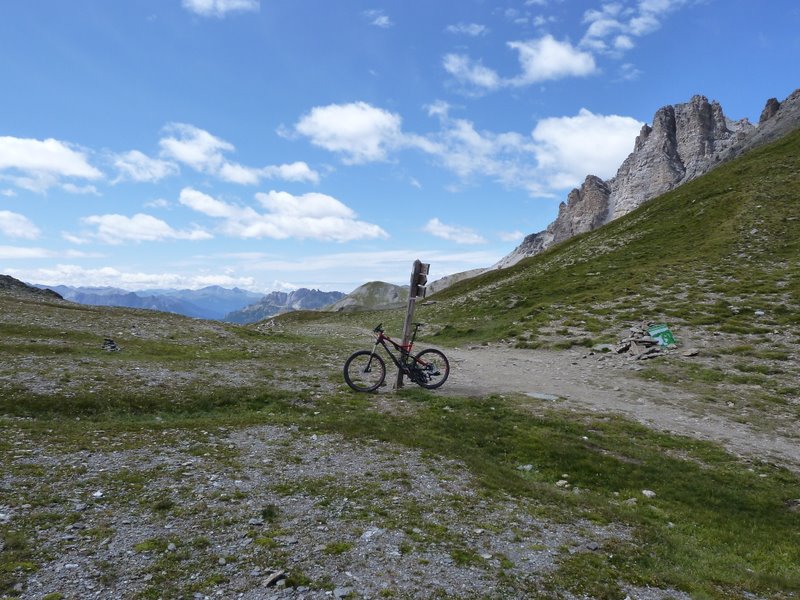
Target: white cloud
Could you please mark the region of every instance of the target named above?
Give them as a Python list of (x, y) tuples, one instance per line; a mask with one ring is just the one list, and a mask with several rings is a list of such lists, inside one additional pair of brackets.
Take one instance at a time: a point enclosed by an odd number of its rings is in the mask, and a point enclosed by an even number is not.
[(472, 121), (450, 117), (451, 107), (442, 101), (425, 107), (429, 115), (438, 118), (440, 130), (423, 136), (402, 131), (400, 116), (363, 103), (331, 106), (313, 109), (296, 127), (298, 132), (309, 136), (316, 145), (345, 155), (345, 162), (354, 163), (389, 159), (391, 151), (409, 148), (417, 149), (432, 157), (461, 180), (461, 185), (468, 184), (477, 177), (487, 177), (509, 188), (523, 189), (533, 196), (551, 196), (555, 191), (578, 184), (588, 173), (609, 178), (632, 149), (633, 141), (643, 124), (629, 117), (595, 115), (585, 109), (575, 116), (557, 117), (541, 120), (530, 136), (514, 132), (494, 132), (477, 129)]
[(92, 237), (109, 244), (119, 244), (125, 242), (159, 241), (166, 239), (203, 240), (212, 238), (210, 234), (200, 229), (195, 229), (188, 231), (175, 230), (164, 221), (150, 215), (139, 213), (132, 217), (116, 214), (94, 215), (81, 219), (85, 224), (96, 227), (96, 232), (92, 234)]
[(185, 164), (201, 172), (216, 171), (225, 163), (222, 152), (235, 150), (233, 145), (216, 137), (204, 130), (188, 124), (178, 123), (171, 123), (165, 127), (165, 132), (172, 135), (162, 138), (159, 142), (163, 155)]
[(577, 49), (567, 42), (559, 41), (548, 35), (536, 40), (521, 42), (509, 42), (507, 46), (519, 52), (519, 60), (523, 71), (521, 75), (511, 80), (510, 85), (523, 86), (549, 80), (555, 80), (567, 77), (582, 77), (596, 73), (596, 66), (593, 56), (588, 53)]
[(386, 238), (388, 234), (379, 226), (358, 220), (356, 214), (348, 207), (333, 197), (318, 193), (310, 193), (298, 196), (283, 192), (258, 193), (254, 196), (265, 213), (248, 206), (238, 206), (214, 198), (191, 188), (186, 188), (181, 191), (179, 202), (184, 205), (207, 216), (224, 220), (220, 229), (229, 236), (246, 239), (259, 238), (285, 239), (289, 238), (344, 242), (359, 239)]
[(449, 25), (446, 29), (447, 32), (457, 34), (463, 34), (475, 37), (486, 35), (488, 31), (487, 27), (483, 25), (474, 23), (457, 23), (459, 24)]
[(290, 164), (272, 165), (260, 168), (244, 166), (226, 159), (223, 153), (235, 151), (235, 147), (230, 143), (217, 137), (206, 131), (192, 125), (181, 123), (171, 123), (165, 127), (166, 136), (159, 141), (162, 156), (182, 163), (200, 172), (215, 176), (225, 181), (245, 185), (258, 185), (262, 179), (280, 179), (291, 181), (317, 183), (320, 175), (303, 162), (295, 162)]
[(443, 66), (446, 71), (460, 82), (465, 83), (489, 90), (493, 90), (502, 86), (503, 82), (499, 75), (493, 70), (484, 66), (479, 62), (474, 61), (467, 56), (458, 54), (447, 54), (443, 59)]
[(532, 132), (539, 169), (552, 188), (563, 188), (578, 185), (589, 173), (607, 179), (614, 175), (621, 163), (633, 149), (633, 142), (644, 124), (632, 118), (614, 115), (596, 115), (582, 108), (575, 117), (557, 117), (540, 120)]
[(182, 0), (182, 4), (184, 8), (201, 16), (221, 18), (230, 12), (257, 12), (261, 9), (259, 0)]
[(437, 218), (433, 218), (427, 222), (423, 229), (424, 231), (442, 239), (455, 242), (459, 244), (480, 244), (487, 243), (485, 239), (473, 230), (465, 227), (456, 226), (444, 224)]
[(381, 10), (367, 10), (362, 13), (366, 19), (370, 22), (371, 25), (383, 28), (389, 28), (394, 25), (390, 18)]
[(43, 140), (5, 136), (0, 136), (0, 179), (9, 181), (18, 187), (41, 193), (53, 186), (60, 184), (64, 178), (73, 178), (95, 180), (102, 178), (102, 173), (90, 164), (85, 152), (70, 144), (50, 138)]
[(136, 272), (124, 271), (111, 266), (87, 269), (78, 265), (60, 264), (52, 268), (44, 268), (26, 272), (24, 276), (26, 280), (47, 285), (96, 286), (109, 286), (130, 290), (175, 288), (176, 289), (197, 289), (213, 285), (231, 287), (254, 288), (254, 279), (248, 276), (240, 277), (216, 273), (203, 273), (192, 275), (165, 272), (159, 273)]
[(16, 191), (10, 188), (0, 190), (0, 195), (7, 197), (14, 197), (17, 195)]
[(602, 5), (601, 9), (591, 9), (584, 13), (584, 22), (589, 24), (580, 45), (593, 51), (619, 55), (633, 48), (635, 44), (632, 38), (647, 35), (659, 29), (664, 18), (671, 12), (685, 5), (690, 0), (639, 0), (630, 6), (617, 2), (610, 2)]
[(344, 162), (348, 164), (356, 164), (385, 159), (387, 151), (403, 143), (401, 132), (401, 119), (399, 115), (372, 106), (363, 102), (323, 106), (313, 108), (310, 112), (302, 117), (295, 126), (295, 131), (309, 138), (312, 144), (330, 151), (345, 154)]
[(0, 233), (8, 237), (27, 239), (35, 239), (39, 237), (42, 232), (28, 218), (21, 214), (5, 210), (0, 211)]
[(132, 150), (126, 153), (115, 155), (112, 162), (119, 172), (119, 177), (114, 181), (129, 180), (139, 182), (155, 182), (178, 173), (178, 167), (174, 162), (151, 158), (137, 150)]
[(506, 78), (501, 77), (498, 73), (465, 55), (457, 54), (447, 54), (443, 59), (443, 68), (459, 82), (490, 92), (504, 87), (521, 87), (544, 81), (561, 79), (568, 77), (583, 77), (595, 73), (597, 69), (593, 56), (589, 53), (574, 47), (569, 42), (556, 40), (549, 34), (539, 39), (506, 43), (508, 47), (517, 51), (521, 70), (517, 76)]
[(100, 194), (97, 189), (94, 185), (90, 185), (78, 186), (73, 183), (69, 182), (61, 185), (61, 189), (71, 194), (80, 195), (92, 195), (99, 196)]

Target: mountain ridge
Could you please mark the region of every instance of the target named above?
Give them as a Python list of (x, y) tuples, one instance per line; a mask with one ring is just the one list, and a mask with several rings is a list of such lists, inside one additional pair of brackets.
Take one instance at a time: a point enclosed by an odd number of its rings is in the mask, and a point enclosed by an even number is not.
[(652, 126), (645, 124), (636, 139), (633, 150), (620, 166), (614, 177), (605, 181), (594, 175), (588, 175), (580, 187), (572, 190), (565, 201), (560, 204), (558, 216), (545, 230), (526, 236), (520, 245), (490, 268), (506, 268), (527, 257), (532, 256), (575, 235), (593, 230), (628, 213), (654, 198), (700, 176), (754, 148), (775, 140), (800, 126), (800, 88), (781, 102), (774, 98), (768, 99), (756, 127), (744, 119), (733, 121), (725, 116), (719, 103), (695, 94), (688, 103), (664, 106), (655, 113)]

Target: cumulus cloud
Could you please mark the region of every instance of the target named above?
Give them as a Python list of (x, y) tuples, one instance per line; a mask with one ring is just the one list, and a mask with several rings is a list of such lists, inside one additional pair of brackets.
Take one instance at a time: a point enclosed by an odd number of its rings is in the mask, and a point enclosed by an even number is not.
[(114, 155), (113, 164), (120, 174), (114, 183), (124, 180), (140, 182), (155, 182), (178, 173), (178, 166), (173, 162), (149, 157), (138, 150), (132, 150), (125, 153)]
[(510, 80), (511, 85), (522, 86), (540, 82), (568, 77), (580, 77), (590, 75), (596, 72), (596, 66), (593, 56), (589, 53), (577, 49), (567, 42), (555, 40), (552, 36), (548, 35), (536, 40), (521, 42), (509, 42), (507, 46), (518, 51), (522, 71), (521, 75)]
[(644, 124), (632, 118), (614, 115), (596, 115), (586, 109), (581, 109), (577, 116), (547, 118), (538, 122), (532, 134), (535, 145), (534, 152), (541, 172), (552, 188), (563, 188), (577, 185), (588, 173), (604, 178), (610, 178), (633, 148), (633, 142)]
[(447, 54), (443, 59), (443, 66), (446, 71), (456, 79), (461, 82), (481, 88), (489, 90), (497, 89), (502, 86), (503, 82), (500, 76), (493, 70), (482, 65), (479, 61), (475, 61), (465, 55), (459, 54)]
[(437, 218), (433, 218), (427, 222), (423, 229), (424, 231), (442, 239), (468, 245), (486, 243), (485, 239), (473, 230), (465, 227), (450, 225), (443, 223)]
[(566, 41), (560, 41), (549, 35), (538, 39), (525, 41), (508, 42), (507, 46), (518, 53), (521, 72), (513, 77), (503, 78), (496, 71), (465, 55), (457, 54), (448, 54), (443, 59), (443, 66), (446, 71), (461, 83), (488, 91), (492, 91), (504, 87), (521, 87), (544, 81), (556, 80), (568, 77), (583, 77), (595, 73), (597, 69), (594, 57), (588, 52), (578, 49)]
[(358, 220), (354, 211), (338, 200), (325, 194), (311, 193), (297, 196), (284, 192), (272, 191), (254, 195), (260, 209), (228, 203), (191, 188), (183, 188), (178, 202), (209, 217), (222, 220), (221, 231), (230, 236), (247, 239), (260, 238), (285, 239), (289, 238), (344, 242), (359, 239), (386, 238), (388, 234), (379, 226)]
[(184, 8), (200, 16), (221, 18), (232, 12), (256, 12), (260, 10), (260, 4), (259, 0), (182, 0), (182, 4)]
[(158, 241), (167, 239), (206, 240), (212, 237), (209, 233), (200, 229), (186, 230), (176, 230), (162, 220), (147, 214), (139, 213), (131, 217), (117, 214), (93, 215), (82, 219), (82, 223), (97, 228), (90, 237), (109, 244), (119, 244), (125, 242)]
[(197, 171), (218, 177), (225, 181), (245, 185), (257, 185), (263, 179), (280, 179), (291, 181), (317, 183), (320, 175), (303, 162), (261, 167), (249, 167), (227, 160), (224, 153), (236, 151), (234, 145), (204, 130), (189, 124), (179, 123), (171, 123), (165, 127), (165, 136), (159, 142), (162, 157), (184, 164)]
[(330, 151), (344, 154), (346, 164), (356, 164), (385, 159), (388, 150), (402, 145), (401, 117), (394, 113), (374, 107), (364, 102), (337, 104), (312, 108), (310, 112), (302, 117), (295, 126), (296, 132), (309, 138), (312, 144)]
[(50, 138), (43, 140), (5, 136), (0, 136), (0, 178), (10, 182), (19, 187), (36, 192), (43, 192), (56, 185), (63, 185), (64, 180), (72, 178), (88, 180), (97, 180), (102, 178), (103, 174), (88, 162), (86, 152), (68, 143)]
[(629, 5), (618, 2), (609, 2), (596, 9), (586, 10), (583, 20), (588, 26), (580, 45), (597, 52), (619, 55), (635, 47), (633, 38), (643, 36), (659, 29), (664, 18), (670, 13), (686, 4), (690, 0), (639, 0)]
[(8, 237), (27, 239), (35, 239), (39, 237), (42, 232), (28, 218), (21, 214), (5, 210), (0, 211), (0, 233)]

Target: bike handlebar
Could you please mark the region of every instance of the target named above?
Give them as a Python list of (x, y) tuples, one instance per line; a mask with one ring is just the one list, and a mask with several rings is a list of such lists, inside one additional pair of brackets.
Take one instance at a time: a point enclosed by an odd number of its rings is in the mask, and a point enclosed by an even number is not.
[(382, 323), (379, 323), (373, 330), (374, 333), (381, 333), (384, 331), (383, 328)]

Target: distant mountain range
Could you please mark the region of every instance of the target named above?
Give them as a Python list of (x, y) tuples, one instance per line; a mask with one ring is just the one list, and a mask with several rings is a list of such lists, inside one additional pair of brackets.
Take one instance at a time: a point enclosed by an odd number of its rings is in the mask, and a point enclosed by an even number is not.
[(237, 288), (229, 289), (218, 286), (211, 286), (196, 290), (144, 290), (135, 292), (111, 287), (76, 287), (61, 285), (51, 286), (36, 284), (39, 289), (49, 289), (61, 295), (64, 299), (83, 304), (99, 306), (115, 306), (156, 310), (181, 314), (189, 317), (220, 320), (230, 312), (237, 310), (261, 298), (261, 294)]
[(336, 291), (328, 292), (313, 289), (301, 288), (290, 292), (273, 292), (263, 297), (258, 301), (226, 315), (223, 320), (240, 324), (253, 323), (277, 314), (298, 310), (318, 310), (326, 307), (345, 297), (344, 293)]

